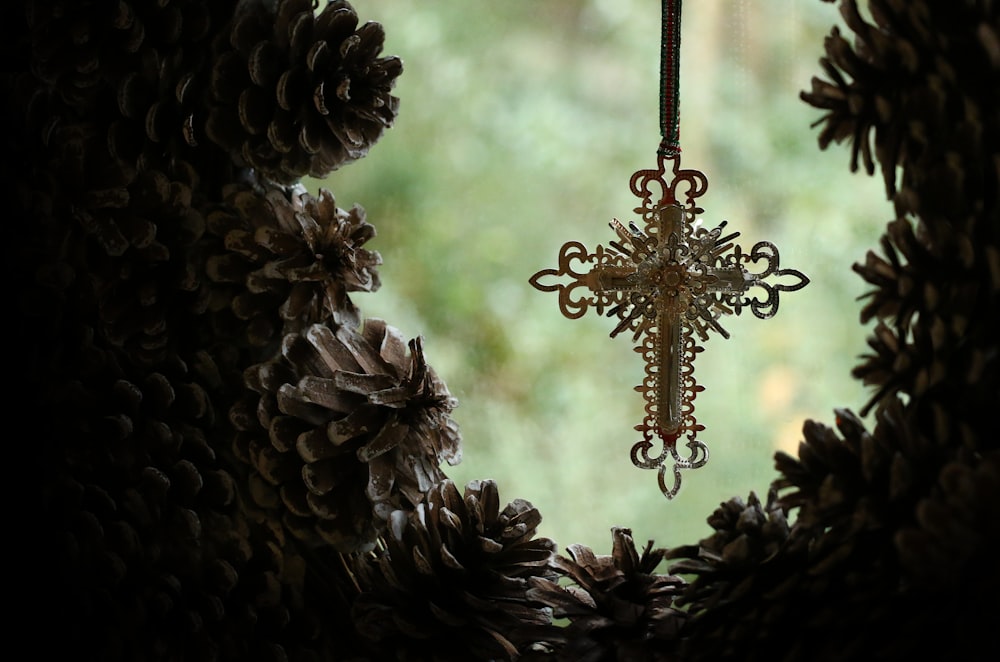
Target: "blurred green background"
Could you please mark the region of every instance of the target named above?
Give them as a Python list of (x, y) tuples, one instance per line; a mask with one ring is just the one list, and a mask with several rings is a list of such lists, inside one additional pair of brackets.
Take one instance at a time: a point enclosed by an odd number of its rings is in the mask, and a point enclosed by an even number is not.
[(594, 314), (573, 322), (560, 316), (555, 294), (542, 294), (527, 284), (534, 271), (555, 266), (559, 246), (572, 238), (591, 246), (610, 240), (609, 219), (634, 220), (628, 180), (635, 170), (655, 166), (658, 128), (659, 4), (656, 0), (355, 1), (361, 19), (380, 21), (388, 34), (385, 53), (401, 56), (406, 67), (395, 91), (402, 101), (398, 121), (366, 158), (309, 186), (331, 189), (341, 207), (362, 204), (379, 233), (371, 245), (384, 256), (381, 290), (353, 298), (367, 316), (383, 317), (409, 337), (423, 334), (428, 358), (461, 402), (455, 414), (464, 434), (464, 461), (446, 472), (460, 485), (477, 477), (497, 479), (503, 500), (528, 499), (545, 518), (539, 532), (561, 544), (582, 543), (608, 554), (611, 526), (631, 527), (639, 545), (649, 538), (666, 547), (694, 542), (711, 532), (704, 520), (722, 500), (754, 490), (763, 498), (775, 474), (772, 455), (779, 448), (794, 453), (805, 418), (832, 423), (834, 407), (860, 408), (868, 394), (848, 373), (865, 348), (856, 299), (866, 288), (849, 267), (873, 246), (892, 212), (877, 179), (849, 172), (846, 147), (819, 152), (812, 124), (821, 114), (797, 99), (819, 69), (823, 38), (839, 19), (835, 7), (817, 0), (689, 0), (684, 6), (681, 69), (681, 125), (684, 166), (705, 171), (710, 181), (702, 218), (711, 227), (726, 219), (745, 247), (767, 238), (781, 249), (782, 265), (803, 270), (813, 282), (804, 290), (784, 295), (778, 316), (764, 322), (750, 315), (722, 320), (733, 338), (712, 337), (696, 363), (696, 378), (706, 389), (697, 399), (696, 415), (712, 455), (706, 467), (685, 473), (681, 493), (669, 503), (658, 491), (655, 472), (635, 469), (628, 458), (644, 403), (632, 389), (644, 371), (626, 336), (608, 339), (613, 322)]

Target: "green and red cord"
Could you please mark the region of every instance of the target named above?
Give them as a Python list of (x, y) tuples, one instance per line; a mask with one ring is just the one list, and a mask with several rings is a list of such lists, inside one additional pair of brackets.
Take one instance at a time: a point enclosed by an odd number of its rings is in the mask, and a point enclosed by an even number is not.
[(660, 110), (660, 129), (662, 138), (657, 154), (670, 158), (676, 157), (681, 151), (679, 143), (679, 84), (680, 32), (682, 0), (663, 0), (662, 9)]

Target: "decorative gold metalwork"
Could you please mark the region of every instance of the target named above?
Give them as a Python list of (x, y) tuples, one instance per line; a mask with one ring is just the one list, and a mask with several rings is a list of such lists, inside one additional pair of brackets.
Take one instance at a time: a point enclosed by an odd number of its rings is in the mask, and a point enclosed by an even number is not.
[[(697, 217), (704, 211), (694, 203), (707, 189), (707, 179), (701, 171), (680, 168), (680, 156), (659, 156), (657, 170), (640, 170), (633, 175), (629, 186), (642, 203), (633, 210), (642, 218), (643, 228), (614, 219), (610, 224), (618, 238), (590, 252), (576, 240), (565, 243), (559, 253), (558, 268), (540, 270), (529, 281), (538, 291), (558, 293), (560, 310), (568, 319), (580, 318), (592, 307), (600, 314), (620, 320), (609, 335), (631, 332), (636, 351), (646, 360), (645, 378), (636, 388), (645, 398), (645, 418), (636, 428), (643, 436), (631, 449), (632, 462), (642, 469), (658, 469), (659, 488), (668, 499), (675, 497), (681, 485), (681, 470), (702, 467), (708, 459), (708, 448), (696, 436), (703, 428), (694, 417), (694, 398), (704, 389), (695, 381), (693, 361), (712, 330), (727, 338), (729, 334), (718, 321), (723, 314), (740, 314), (745, 308), (763, 320), (777, 313), (780, 291), (798, 291), (810, 281), (798, 270), (780, 268), (778, 250), (771, 242), (760, 241), (747, 253), (733, 241), (740, 233), (725, 234), (726, 221), (709, 231), (702, 227)], [(667, 459), (672, 461), (673, 484), (669, 488), (666, 481)], [(568, 276), (571, 282), (542, 283), (543, 279), (563, 279)], [(660, 439), (660, 450), (653, 455), (654, 436)], [(677, 450), (683, 437), (687, 452)], [(762, 269), (750, 271), (747, 265), (761, 265)], [(760, 292), (751, 297), (747, 294), (755, 288)], [(667, 162), (672, 162), (667, 181)]]

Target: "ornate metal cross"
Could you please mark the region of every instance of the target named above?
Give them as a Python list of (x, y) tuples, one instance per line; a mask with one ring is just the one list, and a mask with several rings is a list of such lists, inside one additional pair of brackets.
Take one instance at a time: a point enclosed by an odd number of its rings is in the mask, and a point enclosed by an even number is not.
[[(631, 449), (632, 463), (643, 469), (658, 469), (659, 488), (668, 499), (674, 497), (680, 488), (681, 470), (701, 467), (708, 460), (708, 449), (696, 436), (704, 428), (695, 421), (693, 401), (703, 388), (695, 382), (693, 360), (712, 330), (727, 338), (729, 334), (718, 321), (723, 314), (739, 314), (748, 307), (757, 318), (766, 319), (777, 313), (780, 292), (802, 289), (809, 281), (800, 271), (780, 268), (778, 249), (768, 241), (757, 242), (747, 254), (733, 241), (740, 233), (724, 234), (726, 221), (711, 230), (702, 228), (697, 217), (704, 211), (693, 202), (707, 191), (707, 178), (699, 170), (680, 170), (680, 154), (660, 155), (657, 170), (639, 170), (630, 181), (632, 192), (643, 201), (634, 211), (642, 217), (643, 229), (630, 222), (627, 227), (615, 218), (610, 224), (618, 238), (589, 252), (580, 242), (570, 241), (561, 246), (558, 269), (544, 269), (533, 275), (529, 282), (540, 291), (558, 291), (560, 311), (571, 320), (583, 316), (590, 307), (619, 321), (610, 336), (631, 331), (636, 351), (646, 359), (645, 378), (636, 388), (645, 398), (645, 420), (635, 427), (643, 436)], [(667, 460), (672, 460), (673, 485), (668, 486), (666, 478)], [(542, 283), (543, 279), (560, 278), (570, 276), (570, 282)], [(652, 456), (654, 434), (660, 441), (660, 450)], [(666, 161), (672, 161), (671, 181), (666, 180)], [(678, 442), (684, 437), (687, 454), (678, 451)], [(754, 288), (764, 297), (748, 295)], [(750, 270), (746, 266), (760, 264), (761, 269)]]

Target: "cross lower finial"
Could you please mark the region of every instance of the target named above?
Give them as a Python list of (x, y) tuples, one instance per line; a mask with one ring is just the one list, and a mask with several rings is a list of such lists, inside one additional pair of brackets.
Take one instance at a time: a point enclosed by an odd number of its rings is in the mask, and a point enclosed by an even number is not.
[[(610, 336), (631, 331), (636, 351), (646, 359), (645, 379), (636, 388), (645, 398), (645, 418), (636, 428), (644, 437), (630, 450), (633, 463), (639, 468), (658, 469), (660, 489), (667, 498), (674, 498), (681, 484), (680, 470), (700, 467), (708, 460), (708, 449), (696, 436), (703, 427), (695, 420), (693, 404), (696, 394), (704, 389), (694, 381), (693, 359), (712, 330), (727, 338), (729, 334), (718, 321), (725, 314), (739, 314), (746, 308), (763, 320), (777, 313), (780, 291), (796, 291), (810, 282), (800, 271), (780, 268), (778, 249), (769, 242), (757, 242), (748, 253), (733, 241), (740, 233), (726, 233), (726, 221), (710, 231), (696, 225), (695, 220), (703, 210), (693, 203), (707, 188), (707, 178), (698, 170), (680, 170), (680, 156), (662, 155), (657, 170), (638, 170), (631, 179), (632, 192), (643, 201), (634, 211), (642, 216), (643, 228), (614, 219), (610, 224), (618, 238), (589, 252), (580, 242), (569, 241), (560, 248), (558, 268), (541, 270), (529, 280), (537, 290), (558, 292), (560, 310), (566, 318), (579, 318), (591, 308), (618, 321)], [(543, 279), (569, 276), (570, 282), (542, 283)], [(672, 462), (673, 485), (666, 480), (668, 458)], [(651, 455), (654, 435), (661, 443), (657, 455)], [(667, 161), (673, 161), (671, 181), (665, 179)], [(678, 449), (679, 442), (687, 449), (686, 453)], [(661, 189), (655, 197), (653, 187)]]

